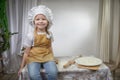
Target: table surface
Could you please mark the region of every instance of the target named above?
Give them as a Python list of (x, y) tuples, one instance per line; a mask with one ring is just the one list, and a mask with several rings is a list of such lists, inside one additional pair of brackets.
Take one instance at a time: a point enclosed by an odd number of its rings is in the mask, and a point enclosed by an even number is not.
[[(66, 68), (63, 68), (63, 65), (67, 63), (69, 60), (73, 58), (72, 56), (72, 58), (68, 57), (59, 57), (58, 60), (58, 64), (57, 65), (59, 73), (58, 74), (58, 80), (113, 80), (111, 74), (110, 70), (104, 63), (100, 65), (99, 69), (97, 70), (93, 70), (82, 68), (78, 68), (76, 64), (72, 64), (72, 65)], [(22, 72), (22, 78), (26, 79), (24, 80), (29, 80), (27, 73), (26, 75), (27, 72), (27, 68), (25, 67)], [(20, 79), (18, 80), (21, 80), (21, 76)]]
[(57, 66), (59, 71), (59, 77), (58, 75), (59, 80), (113, 80), (111, 74), (110, 70), (104, 63), (99, 66), (98, 70), (93, 70), (82, 68), (78, 68), (76, 64), (74, 64), (66, 68), (63, 68), (63, 65), (67, 63), (67, 62), (73, 58), (75, 57), (70, 58), (72, 57), (62, 57), (58, 58), (58, 60), (59, 62)]

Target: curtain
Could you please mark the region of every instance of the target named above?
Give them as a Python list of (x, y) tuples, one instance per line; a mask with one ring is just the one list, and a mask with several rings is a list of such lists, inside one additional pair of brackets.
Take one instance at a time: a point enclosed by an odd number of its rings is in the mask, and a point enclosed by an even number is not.
[(102, 11), (102, 15), (101, 28), (100, 42), (100, 58), (105, 62), (109, 62), (109, 44), (110, 36), (109, 38), (110, 34), (110, 18), (111, 20), (110, 12), (110, 8), (111, 4), (110, 6), (110, 0), (103, 0), (103, 6), (101, 7), (103, 7)]
[(113, 14), (113, 28), (114, 26), (113, 31), (113, 52), (112, 50), (113, 54), (114, 55), (112, 55), (114, 59), (114, 60), (116, 63), (116, 65), (119, 65), (120, 63), (120, 0), (112, 0), (114, 1), (113, 4), (114, 2), (113, 7), (113, 11), (114, 9)]
[[(8, 23), (10, 31), (10, 32), (14, 33), (12, 32), (19, 32), (20, 33), (22, 28), (21, 29), (22, 24), (21, 26), (22, 20), (21, 22), (22, 16), (22, 9), (23, 3), (22, 5), (23, 1), (19, 0), (21, 1), (17, 0), (7, 0), (7, 7), (8, 19), (9, 23)], [(11, 46), (10, 44), (10, 50), (9, 50), (5, 52), (7, 54), (4, 54), (4, 65), (6, 69), (5, 68), (5, 72), (9, 73), (10, 72), (15, 72), (17, 70), (19, 61), (18, 58), (17, 53), (16, 55), (16, 51), (18, 46), (17, 47), (18, 42), (17, 44), (18, 38), (19, 40), (21, 36), (20, 35), (20, 34), (15, 34), (17, 35), (12, 35), (10, 41)]]
[[(116, 65), (119, 66), (120, 66), (120, 28), (119, 31), (119, 35), (118, 48), (116, 57), (116, 61), (115, 59), (116, 62)], [(119, 25), (120, 27), (120, 24)]]
[(32, 7), (37, 5), (37, 2), (40, 2), (40, 0), (7, 0), (7, 11), (8, 15), (9, 27), (11, 32), (18, 32), (18, 34), (11, 36), (10, 44), (11, 42), (10, 50), (5, 52), (4, 56), (3, 54), (4, 58), (4, 65), (6, 69), (5, 68), (5, 72), (9, 73), (13, 72), (17, 72), (18, 68), (19, 69), (21, 61), (21, 57), (18, 55), (21, 55), (21, 49), (24, 38), (24, 35), (31, 30), (29, 27), (28, 23), (27, 22), (27, 18), (28, 10)]
[(120, 61), (120, 39), (119, 41), (120, 37), (120, 1), (118, 0), (102, 0), (102, 10), (101, 21), (100, 28), (101, 26), (100, 31), (100, 58), (105, 62), (110, 62), (111, 60), (116, 62), (119, 63)]

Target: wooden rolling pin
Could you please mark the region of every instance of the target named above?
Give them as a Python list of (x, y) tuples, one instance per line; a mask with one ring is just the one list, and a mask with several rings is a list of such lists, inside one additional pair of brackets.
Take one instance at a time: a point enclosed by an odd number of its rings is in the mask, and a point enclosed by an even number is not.
[(68, 61), (65, 65), (64, 63), (63, 68), (66, 68), (70, 66), (76, 62), (73, 60)]
[(77, 56), (73, 59), (68, 61), (67, 63), (63, 65), (63, 68), (66, 68), (72, 65), (73, 64), (75, 64), (75, 59), (79, 58), (80, 57), (82, 56), (80, 55), (78, 56)]

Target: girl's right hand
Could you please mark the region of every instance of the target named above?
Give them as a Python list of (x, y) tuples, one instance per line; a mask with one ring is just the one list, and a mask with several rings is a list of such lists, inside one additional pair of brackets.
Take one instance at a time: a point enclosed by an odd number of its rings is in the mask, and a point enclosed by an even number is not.
[(19, 77), (22, 72), (22, 68), (20, 68), (18, 72), (18, 75)]

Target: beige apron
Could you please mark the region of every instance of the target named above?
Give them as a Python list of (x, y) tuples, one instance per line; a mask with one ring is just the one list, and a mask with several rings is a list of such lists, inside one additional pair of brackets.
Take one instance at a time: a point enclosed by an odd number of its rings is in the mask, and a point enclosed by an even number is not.
[(42, 34), (38, 35), (36, 31), (34, 31), (34, 45), (31, 49), (29, 54), (27, 58), (27, 63), (34, 62), (44, 62), (51, 61), (55, 58), (53, 58), (53, 54), (51, 50), (51, 39), (48, 39), (46, 34)]

